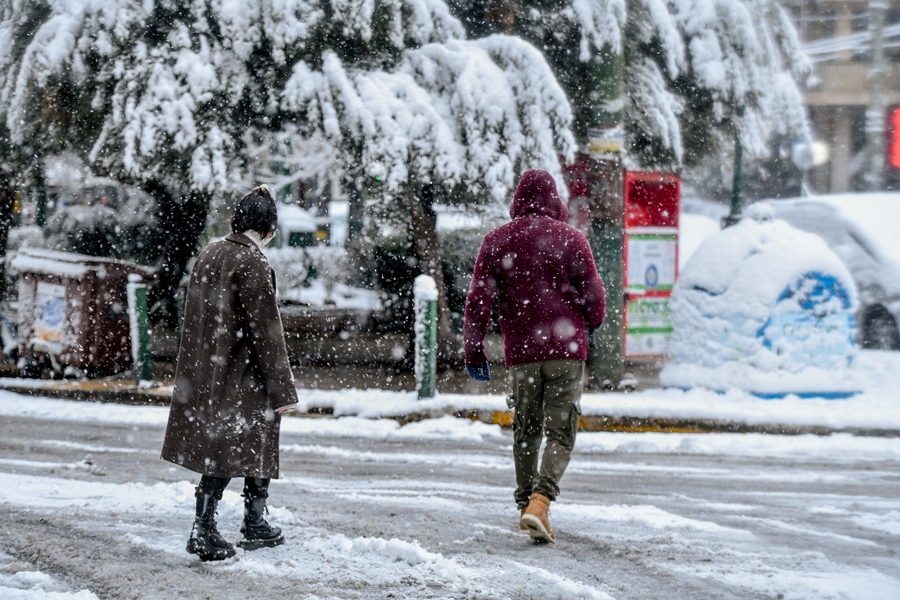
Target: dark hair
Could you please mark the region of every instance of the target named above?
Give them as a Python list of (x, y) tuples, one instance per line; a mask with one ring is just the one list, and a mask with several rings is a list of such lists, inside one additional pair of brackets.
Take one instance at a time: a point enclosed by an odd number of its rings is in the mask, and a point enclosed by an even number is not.
[(239, 202), (231, 218), (231, 230), (235, 233), (241, 233), (248, 230), (253, 230), (259, 233), (261, 237), (265, 238), (277, 228), (277, 211), (275, 201), (268, 187), (263, 185), (255, 188)]

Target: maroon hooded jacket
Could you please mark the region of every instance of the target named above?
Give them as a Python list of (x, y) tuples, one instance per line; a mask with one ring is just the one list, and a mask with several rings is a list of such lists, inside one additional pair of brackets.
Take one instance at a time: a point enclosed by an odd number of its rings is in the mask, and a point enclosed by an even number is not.
[(587, 327), (594, 329), (601, 325), (605, 312), (605, 290), (597, 271), (588, 242), (578, 230), (566, 224), (568, 210), (558, 195), (553, 177), (545, 171), (531, 169), (522, 176), (510, 208), (511, 222), (493, 230), (486, 235), (478, 255), (466, 303), (464, 329), (465, 361), (468, 366), (487, 363), (483, 342), (488, 330), (495, 295), (499, 302), (499, 324), (505, 340), (505, 361), (508, 366), (559, 359), (587, 360)]

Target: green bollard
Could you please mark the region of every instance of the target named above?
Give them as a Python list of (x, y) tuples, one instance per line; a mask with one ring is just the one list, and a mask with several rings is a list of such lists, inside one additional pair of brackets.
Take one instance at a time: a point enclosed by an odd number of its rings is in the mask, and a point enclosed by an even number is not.
[(438, 293), (434, 279), (427, 275), (421, 275), (416, 278), (414, 285), (414, 298), (415, 320), (414, 328), (415, 338), (415, 364), (416, 386), (419, 399), (433, 398), (436, 393), (437, 322), (437, 305)]
[(147, 296), (147, 289), (140, 276), (132, 273), (128, 279), (127, 292), (131, 340), (135, 377), (139, 386), (143, 382), (152, 382), (153, 378), (152, 373)]

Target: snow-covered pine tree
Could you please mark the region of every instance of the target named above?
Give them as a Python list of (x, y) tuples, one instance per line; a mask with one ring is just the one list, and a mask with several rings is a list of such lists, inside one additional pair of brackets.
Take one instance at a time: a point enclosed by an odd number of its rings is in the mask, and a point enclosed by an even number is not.
[(624, 52), (626, 144), (633, 167), (675, 170), (729, 154), (735, 133), (739, 134), (746, 155), (758, 157), (767, 155), (769, 139), (774, 133), (802, 137), (809, 133), (797, 81), (809, 71), (809, 64), (801, 50), (794, 27), (777, 0), (509, 0), (449, 0), (473, 38), (502, 30), (522, 36), (543, 52), (573, 105), (576, 135), (583, 140), (590, 103), (586, 86), (590, 57), (607, 46)]
[[(162, 201), (174, 217), (164, 221), (179, 240), (162, 269), (170, 292), (196, 242), (209, 203), (251, 185), (261, 140), (278, 136), (286, 147), (301, 148), (311, 140), (331, 145), (336, 168), (351, 179), (380, 178), (382, 201), (401, 201), (414, 234), (420, 268), (442, 282), (431, 203), (434, 194), (466, 191), (464, 198), (504, 199), (523, 168), (543, 167), (559, 175), (558, 152), (571, 157), (574, 151), (569, 103), (540, 53), (521, 39), (499, 35), (470, 42), (443, 0), (39, 0), (5, 0), (3, 28), (16, 34), (0, 46), (0, 65), (9, 73), (0, 90), (0, 109), (17, 149), (38, 142), (37, 155), (66, 147), (83, 155), (97, 172), (140, 184)], [(45, 104), (50, 102), (57, 112), (47, 115)], [(75, 115), (88, 115), (76, 124)]]

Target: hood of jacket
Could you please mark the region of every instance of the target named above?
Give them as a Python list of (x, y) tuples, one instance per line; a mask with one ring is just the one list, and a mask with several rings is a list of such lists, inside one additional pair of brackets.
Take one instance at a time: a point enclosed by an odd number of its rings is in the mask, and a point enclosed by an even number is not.
[(510, 207), (510, 216), (514, 219), (528, 215), (534, 215), (547, 216), (559, 221), (566, 222), (568, 218), (568, 209), (558, 194), (555, 182), (552, 176), (546, 171), (534, 169), (524, 173), (519, 183)]

